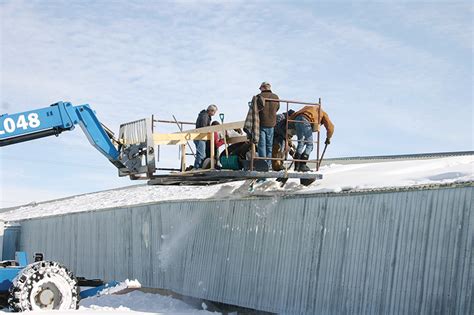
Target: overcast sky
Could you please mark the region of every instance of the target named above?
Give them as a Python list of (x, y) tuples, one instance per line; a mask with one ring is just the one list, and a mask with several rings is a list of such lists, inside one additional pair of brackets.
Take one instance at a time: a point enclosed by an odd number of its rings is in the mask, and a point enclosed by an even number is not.
[[(94, 108), (102, 122), (117, 132), (121, 123), (154, 115), (163, 119), (171, 119), (173, 114), (180, 120), (194, 121), (198, 112), (212, 102), (217, 104), (228, 120), (244, 120), (247, 103), (263, 81), (271, 82), (274, 90), (281, 98), (315, 102), (320, 97), (335, 126), (333, 141), (327, 152), (327, 157), (473, 150), (473, 105), (472, 101), (473, 49), (473, 6), (470, 1), (391, 2), (297, 1), (71, 1), (0, 1), (1, 36), (0, 113), (13, 113), (45, 107), (61, 99), (78, 105), (88, 103)], [(118, 177), (115, 167), (90, 146), (80, 128), (60, 136), (0, 148), (0, 207), (4, 207), (139, 183)], [(167, 158), (160, 166), (177, 166), (178, 152), (167, 151)]]

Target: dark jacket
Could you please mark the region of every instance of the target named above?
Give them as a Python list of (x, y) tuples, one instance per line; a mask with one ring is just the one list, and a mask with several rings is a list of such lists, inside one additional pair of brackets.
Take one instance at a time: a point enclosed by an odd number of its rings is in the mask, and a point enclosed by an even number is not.
[[(285, 136), (287, 132), (286, 126), (287, 120), (287, 112), (280, 114), (276, 114), (276, 124), (274, 128), (274, 143), (281, 143), (285, 140)], [(290, 140), (295, 133), (295, 126), (293, 122), (288, 122), (288, 137)], [(294, 112), (293, 110), (289, 110), (289, 114), (290, 116), (295, 113)]]
[(211, 125), (211, 121), (212, 119), (210, 115), (208, 114), (207, 110), (202, 110), (199, 114), (196, 121), (196, 128), (207, 127)]
[[(279, 102), (266, 101), (262, 109), (259, 113), (260, 121), (260, 127), (271, 128), (275, 127), (276, 123), (276, 114), (279, 110), (280, 106)], [(280, 99), (277, 95), (268, 90), (260, 93), (259, 96), (268, 99)]]

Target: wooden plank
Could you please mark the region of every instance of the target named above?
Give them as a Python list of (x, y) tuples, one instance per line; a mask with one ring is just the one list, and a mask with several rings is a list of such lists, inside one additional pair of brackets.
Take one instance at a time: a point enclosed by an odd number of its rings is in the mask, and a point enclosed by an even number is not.
[(244, 121), (240, 121), (236, 122), (226, 123), (222, 124), (213, 126), (205, 127), (183, 131), (183, 133), (199, 133), (216, 132), (220, 131), (238, 129), (242, 129), (244, 125)]
[(183, 173), (186, 169), (186, 146), (187, 145), (183, 144), (181, 146), (181, 169)]
[(266, 172), (252, 171), (216, 170), (196, 170), (198, 171), (193, 171), (181, 173), (173, 173), (166, 175), (157, 175), (148, 181), (148, 185), (163, 185), (182, 184), (187, 185), (198, 184), (214, 184), (231, 181), (236, 181), (248, 179), (269, 178), (290, 178), (312, 180), (319, 180), (323, 178), (323, 175), (319, 173), (309, 173), (277, 171)]
[(153, 140), (155, 145), (176, 145), (185, 144), (191, 140), (209, 140), (211, 133), (175, 133), (171, 134), (153, 133)]
[(244, 142), (248, 141), (248, 140), (247, 136), (236, 136), (234, 137), (228, 137), (227, 140), (227, 144), (231, 144)]
[(215, 169), (215, 147), (214, 136), (214, 132), (211, 132), (210, 135), (211, 135), (210, 146), (210, 155), (211, 163), (210, 167), (212, 170)]
[(256, 151), (255, 144), (253, 143), (251, 143), (251, 154), (250, 167), (250, 171), (253, 171), (254, 169), (254, 159), (256, 155)]

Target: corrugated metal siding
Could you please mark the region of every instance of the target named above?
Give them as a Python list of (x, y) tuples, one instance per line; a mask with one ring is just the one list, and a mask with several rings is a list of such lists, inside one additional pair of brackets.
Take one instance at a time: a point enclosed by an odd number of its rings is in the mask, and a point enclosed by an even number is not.
[(47, 258), (57, 260), (72, 268), (77, 275), (110, 280), (137, 278), (143, 286), (165, 288), (186, 295), (273, 312), (319, 314), (474, 314), (473, 298), (474, 276), (474, 215), (472, 206), (473, 186), (392, 192), (302, 196), (237, 200), (171, 202), (22, 221), (21, 247), (29, 253), (43, 251)]

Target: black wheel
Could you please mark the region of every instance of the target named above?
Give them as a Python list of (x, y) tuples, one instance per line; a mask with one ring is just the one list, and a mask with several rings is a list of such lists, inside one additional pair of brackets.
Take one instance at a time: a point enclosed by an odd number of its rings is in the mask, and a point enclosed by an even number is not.
[(305, 186), (309, 186), (310, 185), (314, 182), (315, 182), (316, 179), (308, 179), (300, 178), (300, 184)]
[(77, 309), (79, 305), (79, 293), (80, 291), (77, 280), (72, 273), (68, 269), (56, 262), (48, 261), (41, 261), (29, 265), (22, 270), (14, 280), (10, 290), (10, 294), (8, 302), (13, 311), (47, 310), (50, 309), (58, 310)]

